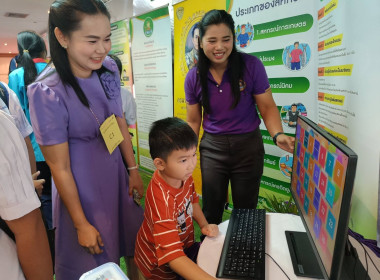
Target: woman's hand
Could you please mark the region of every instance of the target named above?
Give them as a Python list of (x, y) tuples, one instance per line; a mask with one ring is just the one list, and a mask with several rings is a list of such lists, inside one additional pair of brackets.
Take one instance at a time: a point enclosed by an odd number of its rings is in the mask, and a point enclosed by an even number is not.
[(219, 231), (218, 226), (215, 224), (208, 224), (204, 226), (201, 229), (202, 234), (203, 234), (210, 237), (216, 237), (218, 235)]
[(295, 139), (294, 137), (291, 137), (285, 134), (281, 134), (277, 136), (276, 142), (278, 147), (290, 153), (293, 153), (294, 149), (294, 145)]
[(140, 200), (143, 196), (144, 194), (144, 188), (142, 180), (138, 171), (138, 169), (134, 169), (129, 171), (129, 194), (131, 197), (133, 193), (133, 189), (135, 189), (138, 193), (140, 197), (139, 196)]
[(100, 247), (104, 246), (102, 239), (99, 232), (98, 232), (96, 228), (89, 223), (87, 223), (77, 228), (78, 241), (79, 243), (88, 253), (93, 254), (99, 254), (103, 252), (103, 251)]

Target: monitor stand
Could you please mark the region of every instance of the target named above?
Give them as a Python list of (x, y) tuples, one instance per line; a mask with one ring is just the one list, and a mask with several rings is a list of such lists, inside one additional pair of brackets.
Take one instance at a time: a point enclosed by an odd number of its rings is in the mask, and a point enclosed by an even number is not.
[[(295, 275), (305, 277), (324, 279), (322, 272), (319, 267), (318, 262), (307, 235), (306, 232), (285, 231), (285, 233), (289, 249), (294, 271)], [(370, 280), (371, 278), (367, 275), (366, 271), (359, 258), (355, 249), (347, 239), (345, 250), (345, 253), (341, 270), (340, 280)]]
[(292, 262), (295, 275), (305, 277), (324, 279), (324, 277), (320, 268), (314, 252), (311, 246), (306, 232), (285, 231), (287, 241)]
[(367, 274), (366, 270), (362, 264), (359, 258), (356, 250), (348, 239), (348, 236), (347, 239), (345, 249), (345, 253), (342, 266), (341, 272), (340, 279), (355, 280), (369, 280), (371, 279)]

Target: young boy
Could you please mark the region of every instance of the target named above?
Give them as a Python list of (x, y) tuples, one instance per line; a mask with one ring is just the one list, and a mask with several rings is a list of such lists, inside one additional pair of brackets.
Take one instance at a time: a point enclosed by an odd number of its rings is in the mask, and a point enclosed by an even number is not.
[(214, 238), (218, 233), (217, 225), (208, 224), (198, 203), (199, 198), (195, 191), (192, 174), (197, 162), (196, 150), (198, 140), (196, 135), (189, 125), (181, 119), (175, 118), (166, 118), (153, 123), (149, 135), (150, 153), (156, 168), (146, 194), (144, 220), (136, 238), (135, 261), (140, 271), (144, 275), (139, 279), (176, 279), (180, 276), (186, 279), (216, 279), (205, 272), (184, 253), (196, 251), (198, 247), (194, 242), (194, 235), (193, 218), (198, 223), (203, 234)]

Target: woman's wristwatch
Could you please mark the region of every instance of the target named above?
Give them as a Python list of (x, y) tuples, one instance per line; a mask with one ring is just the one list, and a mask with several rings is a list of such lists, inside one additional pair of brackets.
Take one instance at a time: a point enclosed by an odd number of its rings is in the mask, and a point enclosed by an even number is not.
[(276, 146), (277, 146), (277, 137), (282, 134), (286, 134), (283, 132), (280, 132), (276, 133), (273, 137), (273, 141)]

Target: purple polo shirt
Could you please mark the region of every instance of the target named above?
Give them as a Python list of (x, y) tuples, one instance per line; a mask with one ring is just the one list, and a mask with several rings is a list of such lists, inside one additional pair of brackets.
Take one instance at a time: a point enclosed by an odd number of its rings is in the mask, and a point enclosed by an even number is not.
[[(260, 124), (260, 120), (256, 108), (256, 103), (253, 95), (262, 94), (270, 87), (267, 75), (264, 67), (261, 61), (257, 58), (247, 54), (241, 53), (245, 62), (245, 69), (243, 79), (241, 83), (241, 94), (240, 101), (234, 109), (229, 109), (233, 103), (233, 96), (228, 76), (229, 68), (224, 73), (222, 81), (220, 85), (216, 83), (210, 72), (208, 72), (208, 88), (211, 111), (209, 114), (203, 112), (203, 128), (206, 132), (214, 134), (240, 134), (254, 131)], [(188, 73), (185, 80), (185, 88), (186, 102), (190, 105), (201, 103), (201, 89), (200, 82), (197, 78), (197, 67), (193, 67)]]

